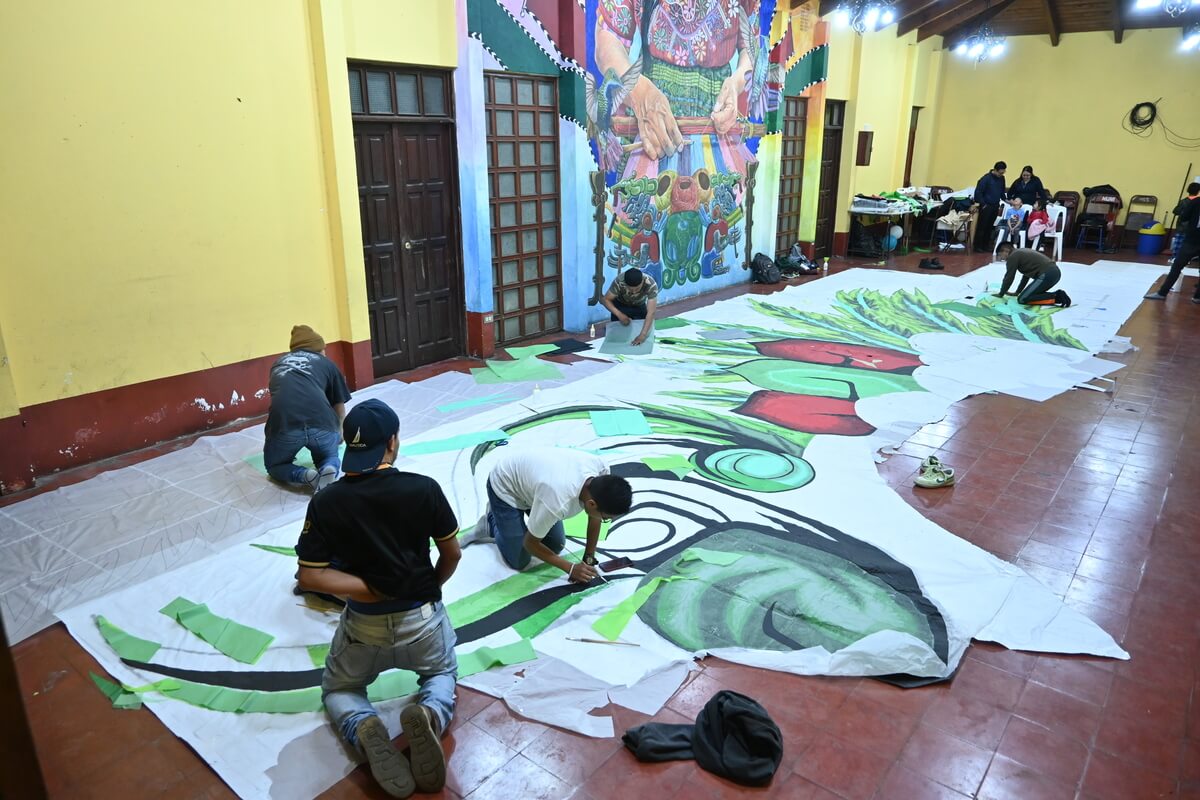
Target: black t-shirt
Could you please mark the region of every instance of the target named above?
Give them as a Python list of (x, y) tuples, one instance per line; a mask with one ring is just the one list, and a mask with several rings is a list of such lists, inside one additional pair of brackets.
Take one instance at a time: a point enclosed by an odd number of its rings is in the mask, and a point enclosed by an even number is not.
[(1176, 230), (1183, 233), (1185, 242), (1190, 245), (1200, 244), (1200, 197), (1189, 201), (1177, 218), (1176, 225)]
[(270, 437), (286, 431), (308, 427), (337, 432), (339, 428), (339, 421), (332, 407), (338, 403), (346, 403), (351, 397), (343, 375), (331, 360), (320, 354), (302, 350), (295, 350), (280, 357), (271, 368), (269, 382), (271, 404), (265, 431), (266, 436)]
[(441, 592), (430, 556), (430, 540), (442, 540), (457, 534), (457, 520), (440, 486), (432, 478), (389, 468), (359, 475), (347, 475), (315, 495), (309, 504), (304, 527), (295, 549), (301, 566), (321, 568), (335, 563), (337, 569), (360, 577), (376, 592), (398, 600), (429, 602), (441, 600)]

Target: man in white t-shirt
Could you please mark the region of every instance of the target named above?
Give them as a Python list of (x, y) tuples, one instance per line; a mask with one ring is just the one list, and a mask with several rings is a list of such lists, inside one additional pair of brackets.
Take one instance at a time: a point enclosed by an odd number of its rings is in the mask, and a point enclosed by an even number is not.
[[(493, 467), (487, 482), (489, 503), (487, 515), (488, 529), (506, 563), (518, 570), (525, 568), (534, 556), (563, 570), (572, 581), (587, 583), (596, 576), (594, 555), (602, 521), (624, 514), (629, 510), (632, 498), (631, 486), (623, 477), (610, 475), (605, 461), (592, 454), (556, 447), (530, 447), (508, 451)], [(588, 517), (587, 538), (582, 562), (569, 561), (559, 556), (565, 545), (563, 521), (583, 511)]]

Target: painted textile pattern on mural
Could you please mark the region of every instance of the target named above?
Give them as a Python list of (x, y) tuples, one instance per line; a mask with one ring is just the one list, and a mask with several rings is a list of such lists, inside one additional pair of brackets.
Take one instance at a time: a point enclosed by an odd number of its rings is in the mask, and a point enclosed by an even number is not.
[[(562, 573), (547, 564), (505, 577), (447, 602), (461, 648), (503, 633), (532, 644), (583, 600), (631, 581), (638, 587), (593, 624), (597, 632), (615, 639), (635, 616), (664, 640), (689, 653), (726, 648), (785, 652), (817, 647), (833, 653), (883, 630), (906, 634), (924, 645), (943, 667), (950, 667), (947, 624), (908, 566), (853, 534), (796, 511), (793, 492), (809, 484), (817, 474), (805, 451), (816, 436), (864, 436), (875, 429), (856, 413), (856, 400), (896, 392), (921, 392), (920, 359), (908, 339), (920, 333), (949, 332), (1084, 349), (1069, 332), (1053, 327), (1053, 315), (985, 297), (976, 304), (932, 302), (919, 290), (877, 291), (860, 289), (839, 292), (832, 311), (801, 313), (789, 305), (751, 300), (754, 318), (736, 326), (746, 338), (662, 337), (658, 360), (689, 359), (691, 373), (668, 380), (645, 400), (630, 399), (624, 405), (571, 403), (536, 413), (523, 413), (502, 427), (509, 446), (555, 442), (561, 446), (592, 447), (591, 414), (632, 406), (643, 413), (650, 433), (605, 439), (600, 452), (613, 461), (612, 471), (632, 479), (637, 493), (634, 510), (611, 526), (596, 550), (602, 559), (628, 558), (627, 566), (585, 585), (562, 582)], [(299, 712), (320, 710), (318, 657), (312, 669), (228, 671), (165, 665), (123, 653), (110, 634), (114, 626), (102, 618), (97, 622), (126, 665), (163, 677), (153, 687), (165, 697), (221, 711)], [(460, 500), (482, 485), (495, 442), (420, 463), (417, 469), (434, 474)], [(381, 677), (370, 693), (376, 701), (405, 695), (415, 688), (414, 675), (392, 673)], [(294, 563), (291, 547), (264, 548), (280, 553), (279, 576), (285, 584)], [(733, 325), (695, 320), (690, 325), (702, 332), (731, 331)], [(324, 643), (314, 642), (306, 650), (320, 654)], [(578, 529), (570, 542), (582, 544)]]
[(767, 115), (779, 107), (783, 74), (766, 37), (774, 11), (774, 0), (601, 0), (588, 8), (588, 26), (595, 31), (586, 78), (588, 131), (608, 189), (605, 239), (606, 263), (618, 273), (631, 265), (641, 268), (666, 289), (727, 273), (732, 265), (745, 260), (747, 200), (758, 164), (755, 155)]

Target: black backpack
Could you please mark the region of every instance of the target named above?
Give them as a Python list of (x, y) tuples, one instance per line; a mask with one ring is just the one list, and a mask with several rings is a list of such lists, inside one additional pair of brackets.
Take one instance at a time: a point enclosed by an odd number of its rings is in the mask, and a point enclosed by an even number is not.
[(778, 283), (781, 279), (781, 273), (778, 267), (772, 259), (764, 254), (759, 253), (754, 256), (751, 266), (752, 279), (756, 282), (769, 285)]

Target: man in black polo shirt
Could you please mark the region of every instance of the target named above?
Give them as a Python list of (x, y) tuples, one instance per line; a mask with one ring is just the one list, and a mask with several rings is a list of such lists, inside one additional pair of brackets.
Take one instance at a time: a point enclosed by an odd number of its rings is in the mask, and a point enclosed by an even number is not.
[[(439, 740), (453, 716), (457, 667), (455, 633), (441, 601), (441, 587), (453, 574), (461, 556), (455, 515), (437, 483), (428, 477), (396, 470), (391, 464), (398, 452), (398, 416), (380, 400), (366, 400), (349, 411), (342, 431), (347, 445), (343, 466), (346, 476), (312, 497), (296, 550), (300, 567), (297, 577), (300, 589), (344, 597), (348, 601), (326, 660), (322, 689), (324, 706), (345, 740), (365, 754), (377, 783), (392, 797), (407, 797), (415, 791), (436, 792), (445, 784), (445, 758)], [(411, 743), (410, 764), (393, 746), (387, 731), (367, 696), (367, 688), (385, 669), (408, 669), (418, 674), (418, 701), (401, 710), (401, 724)], [(430, 561), (431, 538), (439, 551), (436, 564)]]

